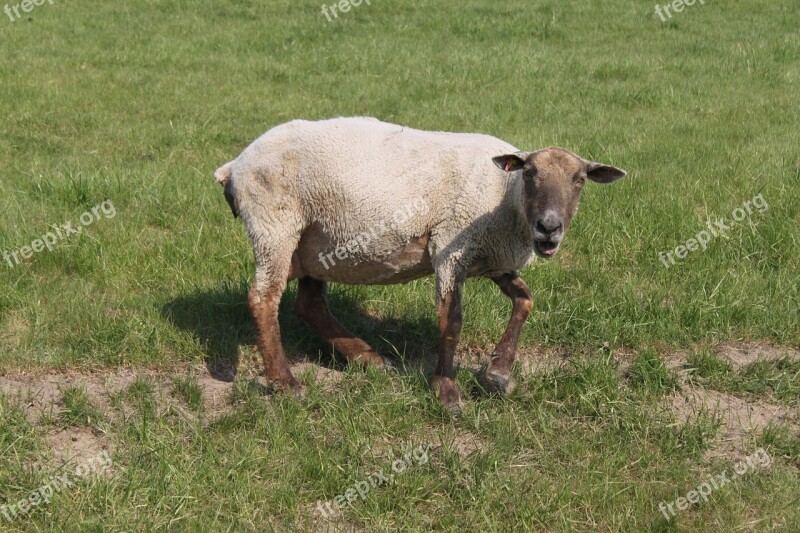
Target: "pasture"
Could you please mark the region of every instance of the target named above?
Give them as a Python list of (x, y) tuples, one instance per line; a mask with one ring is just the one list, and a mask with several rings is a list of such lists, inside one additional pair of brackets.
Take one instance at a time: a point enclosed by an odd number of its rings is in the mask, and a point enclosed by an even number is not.
[[(0, 14), (0, 255), (0, 531), (381, 531), (398, 530), (695, 531), (800, 530), (800, 15), (794, 0), (709, 0), (660, 16), (654, 3), (615, 0), (599, 3), (547, 0), (373, 1), (322, 5), (308, 0), (213, 2), (206, 0), (24, 3)], [(628, 177), (609, 186), (586, 185), (579, 211), (557, 256), (522, 271), (536, 302), (519, 344), (516, 391), (508, 398), (486, 393), (476, 376), (507, 325), (511, 304), (489, 280), (467, 281), (457, 380), (467, 399), (464, 416), (455, 420), (442, 410), (429, 388), (438, 337), (432, 278), (386, 287), (331, 286), (330, 305), (341, 322), (381, 352), (402, 362), (397, 373), (348, 367), (294, 315), (294, 283), (282, 301), (281, 328), (294, 373), (310, 390), (302, 400), (272, 394), (265, 386), (246, 301), (255, 265), (242, 222), (233, 218), (212, 173), (270, 127), (292, 119), (366, 115), (421, 129), (489, 133), (528, 151), (554, 145), (628, 170)], [(72, 477), (44, 501), (42, 488), (64, 474)]]

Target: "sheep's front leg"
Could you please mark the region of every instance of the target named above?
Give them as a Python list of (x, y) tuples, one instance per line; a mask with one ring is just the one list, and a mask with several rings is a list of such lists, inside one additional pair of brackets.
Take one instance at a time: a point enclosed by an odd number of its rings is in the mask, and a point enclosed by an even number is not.
[(491, 279), (498, 285), (502, 292), (512, 300), (512, 314), (506, 330), (494, 351), (485, 376), (489, 388), (505, 394), (511, 393), (515, 387), (515, 383), (511, 375), (521, 329), (531, 312), (534, 304), (530, 289), (517, 272), (511, 272)]
[(462, 325), (462, 298), (464, 279), (456, 280), (452, 289), (445, 292), (437, 291), (437, 306), (440, 337), (437, 366), (432, 381), (432, 387), (444, 408), (455, 416), (461, 415), (463, 404), (459, 391), (455, 383), (454, 355)]

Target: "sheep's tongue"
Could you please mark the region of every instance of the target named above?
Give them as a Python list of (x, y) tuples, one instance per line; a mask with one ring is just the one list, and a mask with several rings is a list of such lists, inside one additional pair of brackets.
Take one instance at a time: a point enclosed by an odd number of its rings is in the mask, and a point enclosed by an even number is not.
[(540, 241), (537, 243), (540, 252), (544, 255), (548, 256), (552, 256), (557, 252), (559, 245), (555, 243), (548, 241)]

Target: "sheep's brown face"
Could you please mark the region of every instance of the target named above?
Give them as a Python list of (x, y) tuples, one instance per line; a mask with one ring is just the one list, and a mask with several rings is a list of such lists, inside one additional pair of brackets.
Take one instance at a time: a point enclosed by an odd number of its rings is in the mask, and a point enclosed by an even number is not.
[(553, 257), (558, 250), (572, 219), (577, 211), (581, 191), (587, 179), (600, 183), (610, 183), (626, 176), (625, 171), (611, 166), (583, 159), (568, 150), (552, 147), (534, 152), (519, 152), (515, 154), (508, 154), (492, 158), (496, 165), (506, 172), (522, 171), (521, 176), (524, 181), (524, 209), (531, 228), (534, 252), (541, 257)]

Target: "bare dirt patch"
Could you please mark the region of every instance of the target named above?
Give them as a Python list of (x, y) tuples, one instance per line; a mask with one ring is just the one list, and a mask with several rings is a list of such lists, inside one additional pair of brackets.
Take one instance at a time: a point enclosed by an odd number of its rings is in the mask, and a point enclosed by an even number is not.
[[(733, 460), (741, 460), (754, 449), (753, 439), (770, 424), (778, 426), (786, 425), (793, 431), (800, 432), (800, 422), (797, 410), (789, 407), (751, 398), (741, 398), (725, 392), (704, 388), (690, 382), (688, 378), (690, 370), (686, 368), (689, 355), (689, 351), (680, 351), (663, 358), (666, 367), (677, 373), (682, 383), (681, 390), (673, 394), (670, 399), (671, 409), (678, 421), (682, 423), (695, 418), (702, 412), (718, 417), (721, 423), (720, 432), (717, 437), (718, 447), (708, 452), (710, 457), (722, 457)], [(749, 343), (726, 343), (718, 345), (714, 350), (720, 359), (729, 361), (734, 369), (739, 369), (760, 360), (774, 361), (783, 357), (800, 358), (800, 352), (791, 348), (773, 346), (762, 343)]]
[(786, 425), (796, 432), (800, 431), (800, 425), (796, 409), (761, 401), (747, 400), (719, 391), (687, 386), (680, 391), (673, 394), (670, 399), (671, 408), (677, 419), (681, 422), (694, 419), (701, 413), (706, 413), (718, 418), (722, 425), (716, 439), (719, 446), (709, 452), (709, 457), (722, 457), (733, 460), (740, 460), (753, 451), (753, 438), (771, 424), (778, 426)]
[(71, 427), (62, 430), (50, 433), (47, 438), (50, 449), (53, 455), (61, 464), (72, 463), (85, 463), (91, 458), (95, 458), (104, 450), (108, 450), (108, 442), (106, 438), (87, 428)]
[(83, 373), (74, 372), (48, 373), (44, 374), (26, 373), (0, 377), (0, 389), (6, 396), (22, 405), (32, 423), (37, 423), (43, 417), (56, 419), (63, 410), (62, 391), (71, 387), (80, 387), (84, 388), (90, 401), (104, 412), (109, 409), (111, 394), (125, 388), (137, 378), (145, 375), (158, 376), (155, 372), (144, 370), (120, 370)]
[(460, 430), (457, 430), (454, 435), (451, 442), (448, 442), (448, 446), (459, 454), (463, 459), (475, 453), (486, 449), (486, 443), (476, 434)]
[[(522, 376), (545, 373), (565, 365), (573, 355), (565, 350), (551, 350), (535, 347), (519, 348), (516, 358), (516, 363)], [(477, 372), (490, 362), (493, 349), (482, 349), (466, 347), (458, 351), (457, 362), (461, 367), (465, 367)], [(435, 356), (430, 356), (430, 369), (432, 373), (435, 364)]]
[[(230, 381), (215, 378), (205, 366), (198, 366), (157, 371), (148, 369), (120, 369), (81, 373), (72, 371), (41, 373), (19, 373), (0, 377), (0, 392), (23, 407), (31, 423), (36, 424), (44, 419), (56, 420), (63, 411), (62, 390), (71, 387), (81, 387), (86, 390), (89, 399), (105, 416), (113, 412), (112, 403), (115, 396), (126, 389), (137, 379), (146, 378), (153, 384), (154, 398), (160, 411), (171, 405), (180, 407), (180, 401), (175, 397), (173, 380), (174, 376), (192, 374), (203, 392), (203, 413), (207, 419), (214, 420), (230, 410), (233, 385)], [(292, 364), (292, 371), (297, 375), (313, 371), (315, 381), (327, 389), (334, 387), (343, 377), (344, 373), (307, 362)], [(260, 370), (255, 366), (242, 365), (237, 374), (246, 379), (259, 379)], [(85, 440), (80, 434), (78, 439)]]
[[(800, 351), (790, 347), (784, 347), (754, 342), (744, 343), (724, 343), (716, 346), (713, 351), (721, 360), (729, 362), (734, 369), (739, 369), (760, 360), (775, 361), (785, 357), (794, 360), (800, 360)], [(682, 373), (690, 355), (690, 351), (679, 351), (664, 357), (664, 364), (669, 368)]]
[(688, 361), (689, 353), (685, 351), (681, 351), (668, 355), (663, 358), (664, 365), (671, 370), (680, 371), (686, 366)]
[(734, 368), (740, 368), (746, 366), (759, 360), (775, 361), (785, 357), (795, 360), (800, 360), (800, 351), (791, 348), (775, 346), (762, 343), (745, 343), (739, 344), (725, 343), (720, 345), (716, 349), (716, 353), (721, 359), (729, 361)]
[(567, 364), (571, 356), (568, 352), (561, 351), (534, 350), (519, 350), (518, 355), (518, 362), (522, 375), (528, 375), (546, 373), (558, 368), (560, 368)]
[(292, 373), (296, 376), (304, 375), (310, 373), (314, 376), (314, 382), (322, 385), (322, 389), (326, 391), (331, 391), (340, 383), (345, 376), (345, 372), (339, 371), (325, 367), (309, 362), (303, 362), (291, 365)]

